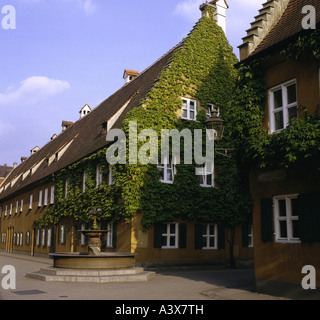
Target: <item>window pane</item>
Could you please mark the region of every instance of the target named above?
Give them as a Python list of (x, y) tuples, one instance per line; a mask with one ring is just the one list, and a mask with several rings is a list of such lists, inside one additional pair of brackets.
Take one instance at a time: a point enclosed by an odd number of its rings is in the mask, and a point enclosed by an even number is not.
[(175, 234), (176, 226), (175, 224), (170, 224), (170, 234)]
[(298, 220), (293, 220), (292, 223), (292, 234), (293, 238), (299, 238), (299, 224)]
[(275, 118), (275, 130), (279, 130), (284, 128), (283, 119), (283, 112), (281, 111), (279, 112), (277, 112), (274, 114)]
[(207, 237), (202, 237), (202, 247), (205, 247), (203, 248), (207, 247)]
[(195, 112), (194, 111), (190, 111), (190, 119), (195, 119)]
[(285, 221), (281, 221), (279, 222), (280, 226), (280, 237), (283, 238), (287, 238), (287, 222)]
[(293, 103), (297, 101), (296, 92), (296, 84), (293, 84), (287, 87), (287, 94), (288, 104), (289, 104)]
[(160, 173), (160, 179), (163, 180), (164, 180), (164, 168), (162, 167), (158, 167), (158, 169)]
[(182, 106), (182, 108), (186, 108), (187, 110), (187, 101), (185, 100), (181, 100), (183, 101)]
[(175, 246), (175, 236), (170, 236), (170, 246)]
[(195, 102), (191, 100), (190, 103), (190, 110), (195, 110)]
[(183, 118), (187, 118), (188, 117), (187, 110), (183, 109), (182, 112), (182, 116)]
[(214, 237), (210, 237), (210, 247), (214, 247), (215, 245), (215, 241)]
[(283, 199), (278, 201), (279, 205), (279, 216), (284, 217), (287, 215), (286, 212), (286, 201), (287, 200)]
[(299, 215), (298, 208), (298, 198), (293, 198), (295, 199), (291, 199), (291, 216), (297, 216)]
[(202, 224), (202, 235), (207, 235), (207, 225), (206, 224)]
[(171, 168), (167, 168), (167, 172), (166, 177), (167, 177), (167, 181), (173, 181), (172, 169)]
[(215, 227), (214, 229), (215, 226), (214, 225), (210, 225), (209, 230), (210, 235), (214, 235), (215, 233)]
[(289, 121), (294, 118), (297, 118), (297, 106), (292, 107), (288, 108), (288, 117)]
[(283, 106), (282, 95), (282, 91), (281, 89), (279, 90), (274, 92), (273, 97), (274, 95), (274, 109), (275, 109), (279, 108)]

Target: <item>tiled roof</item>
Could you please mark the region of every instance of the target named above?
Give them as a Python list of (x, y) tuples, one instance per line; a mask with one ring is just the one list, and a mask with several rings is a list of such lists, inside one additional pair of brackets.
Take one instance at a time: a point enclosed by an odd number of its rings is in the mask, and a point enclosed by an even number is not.
[(3, 167), (1, 164), (0, 169), (0, 178), (4, 178), (5, 177), (10, 173), (13, 168), (14, 167), (9, 167), (5, 165)]
[(253, 52), (252, 55), (256, 54), (264, 50), (282, 42), (301, 32), (305, 31), (302, 26), (302, 20), (304, 16), (302, 13), (302, 8), (307, 5), (311, 5), (315, 7), (316, 11), (316, 18), (317, 24), (320, 20), (320, 0), (291, 0), (288, 5), (286, 9), (278, 22), (266, 36)]
[(178, 45), (168, 52), (133, 80), (122, 87), (84, 117), (78, 120), (26, 160), (14, 169), (0, 188), (0, 200), (11, 196), (20, 189), (50, 176), (56, 172), (107, 146), (106, 136), (102, 124), (107, 122), (121, 109), (125, 106), (120, 118), (113, 122), (113, 127), (121, 127), (121, 121), (130, 110), (139, 105), (142, 100), (152, 87), (163, 69), (171, 60), (173, 54)]

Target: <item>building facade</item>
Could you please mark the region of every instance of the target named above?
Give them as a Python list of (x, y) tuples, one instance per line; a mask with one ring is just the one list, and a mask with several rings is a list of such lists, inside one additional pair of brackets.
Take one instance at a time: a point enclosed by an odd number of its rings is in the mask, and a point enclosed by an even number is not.
[[(262, 91), (264, 97), (261, 101), (261, 121), (264, 132), (261, 136), (265, 141), (255, 155), (255, 160), (250, 163), (250, 187), (253, 200), (253, 218), (254, 258), (256, 283), (258, 291), (296, 298), (305, 297), (319, 297), (319, 277), (310, 278), (310, 274), (303, 273), (303, 266), (312, 265), (318, 272), (320, 264), (319, 254), (320, 214), (319, 204), (320, 196), (319, 161), (320, 157), (318, 140), (320, 131), (319, 123), (320, 87), (320, 70), (319, 49), (312, 50), (312, 39), (319, 39), (320, 6), (318, 1), (293, 1), (281, 0), (277, 1), (267, 1), (264, 5), (240, 47), (241, 61), (238, 68), (255, 68), (256, 81), (264, 84)], [(306, 6), (313, 8), (311, 20), (315, 21), (318, 29), (304, 29), (302, 21), (310, 11), (305, 11)], [(303, 289), (302, 284), (304, 277), (310, 282), (318, 289)]]
[[(136, 121), (139, 129), (150, 128), (158, 132), (162, 129), (204, 128), (203, 123), (215, 107), (221, 114), (230, 97), (234, 84), (236, 59), (223, 31), (225, 15), (226, 1), (212, 1), (201, 6), (203, 16), (184, 40), (141, 73), (126, 69), (124, 75), (125, 85), (95, 108), (81, 115), (80, 120), (63, 127), (63, 131), (43, 147), (35, 152), (12, 172), (0, 190), (1, 216), (1, 239), (0, 248), (10, 252), (18, 251), (33, 255), (54, 252), (78, 252), (87, 250), (86, 239), (77, 231), (90, 228), (92, 221), (91, 209), (102, 211), (98, 219), (101, 229), (110, 230), (102, 242), (104, 251), (130, 252), (137, 254), (136, 261), (142, 264), (181, 263), (225, 263), (229, 258), (228, 229), (222, 218), (224, 201), (219, 196), (219, 190), (223, 183), (216, 184), (217, 172), (205, 173), (199, 176), (195, 176), (195, 168), (177, 164), (171, 156), (155, 165), (124, 165), (107, 163), (106, 155), (117, 143), (107, 138), (112, 129), (126, 130), (129, 121)], [(233, 246), (234, 257), (238, 260), (251, 261), (253, 254), (250, 220), (244, 225), (232, 226), (236, 231)]]

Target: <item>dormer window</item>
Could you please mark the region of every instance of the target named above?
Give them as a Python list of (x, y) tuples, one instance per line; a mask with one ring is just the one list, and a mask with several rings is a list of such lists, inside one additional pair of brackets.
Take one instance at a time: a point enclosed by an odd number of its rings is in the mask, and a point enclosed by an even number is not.
[(125, 81), (125, 83), (129, 83), (130, 82), (134, 79), (139, 75), (139, 72), (135, 70), (125, 69), (124, 71), (123, 78)]
[(186, 98), (182, 98), (182, 110), (181, 119), (190, 120), (196, 120), (197, 110), (197, 101), (193, 99)]
[(89, 105), (87, 104), (79, 111), (80, 115), (80, 119), (87, 115), (87, 114), (91, 112), (91, 109)]

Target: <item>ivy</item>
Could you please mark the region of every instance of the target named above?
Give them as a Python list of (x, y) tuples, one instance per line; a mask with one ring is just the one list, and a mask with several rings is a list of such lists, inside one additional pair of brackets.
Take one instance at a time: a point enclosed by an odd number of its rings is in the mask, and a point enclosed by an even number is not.
[[(195, 164), (189, 165), (177, 164), (177, 173), (172, 184), (161, 183), (159, 171), (155, 165), (131, 164), (122, 165), (118, 164), (113, 167), (116, 184), (109, 187), (105, 182), (99, 188), (95, 187), (95, 169), (97, 165), (105, 163), (106, 148), (70, 166), (56, 175), (56, 184), (55, 203), (36, 223), (39, 227), (49, 224), (56, 224), (65, 217), (71, 217), (76, 221), (88, 222), (92, 219), (90, 209), (99, 207), (103, 210), (100, 220), (110, 221), (121, 220), (129, 221), (138, 212), (143, 212), (142, 225), (146, 229), (156, 222), (167, 222), (177, 218), (224, 224), (226, 226), (233, 227), (250, 220), (251, 204), (247, 181), (243, 180), (234, 153), (227, 157), (217, 154), (215, 159), (216, 181), (217, 188), (202, 188), (195, 173)], [(191, 97), (199, 100), (202, 106), (212, 103), (219, 107), (221, 117), (227, 120), (234, 116), (228, 110), (231, 106), (230, 101), (234, 93), (237, 74), (234, 65), (237, 61), (222, 29), (216, 25), (212, 14), (209, 18), (205, 17), (201, 18), (192, 31), (175, 51), (169, 64), (163, 69), (154, 85), (138, 106), (128, 113), (122, 125), (122, 130), (129, 136), (129, 121), (137, 121), (138, 132), (144, 129), (151, 128), (157, 132), (159, 137), (162, 129), (204, 129), (205, 111), (198, 112), (197, 121), (182, 120), (176, 115), (182, 104), (181, 97)], [(239, 135), (232, 135), (233, 125), (227, 125), (224, 140), (217, 143), (215, 147), (234, 149), (234, 141), (241, 139), (241, 131), (247, 125), (251, 125), (253, 131), (257, 129), (247, 121), (245, 125), (237, 124), (236, 130)], [(88, 174), (86, 193), (82, 193), (81, 180), (84, 169)], [(68, 197), (64, 198), (64, 183), (67, 178), (70, 179)], [(247, 93), (255, 91), (257, 84), (252, 81), (253, 86), (246, 88)], [(244, 113), (249, 114), (256, 106), (256, 102)], [(244, 77), (250, 78), (249, 70)], [(242, 116), (239, 108), (238, 120)], [(106, 174), (109, 167), (105, 164)], [(130, 145), (127, 140), (127, 152)], [(138, 147), (144, 144), (140, 142)]]

